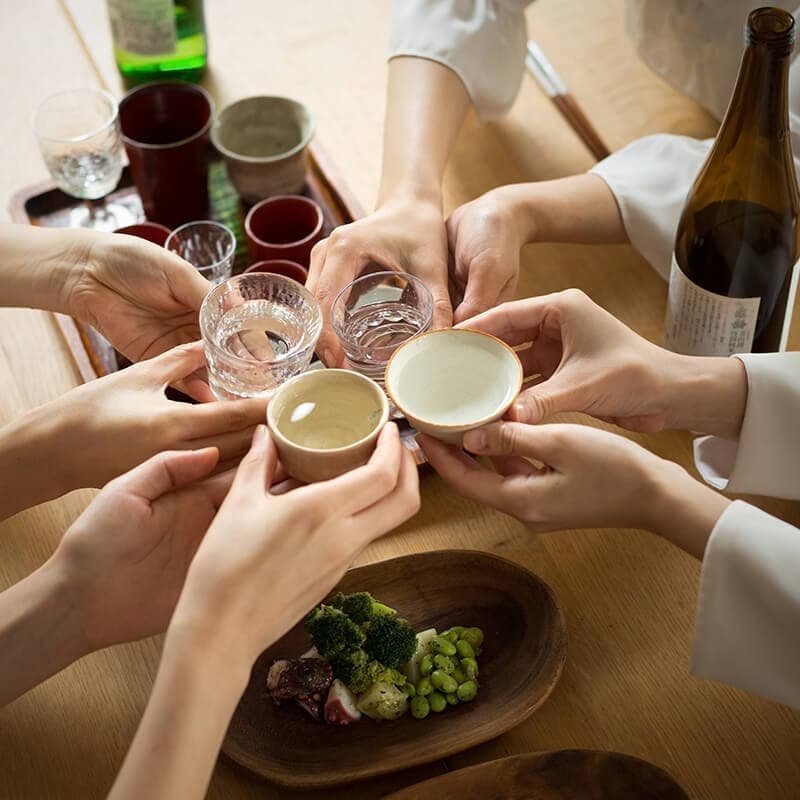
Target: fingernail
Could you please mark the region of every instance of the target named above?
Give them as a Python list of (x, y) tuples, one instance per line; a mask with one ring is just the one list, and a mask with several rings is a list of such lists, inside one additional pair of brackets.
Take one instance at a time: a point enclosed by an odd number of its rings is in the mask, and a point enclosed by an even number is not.
[(267, 437), (267, 426), (263, 424), (256, 425), (256, 428), (254, 434), (254, 443), (260, 443), (264, 441)]
[(487, 438), (486, 433), (482, 430), (474, 430), (466, 433), (463, 438), (463, 444), (464, 448), (473, 452), (479, 452), (485, 449), (487, 445)]
[(530, 414), (525, 404), (521, 403), (514, 404), (514, 416), (515, 420), (521, 423), (525, 423), (529, 422), (530, 418)]

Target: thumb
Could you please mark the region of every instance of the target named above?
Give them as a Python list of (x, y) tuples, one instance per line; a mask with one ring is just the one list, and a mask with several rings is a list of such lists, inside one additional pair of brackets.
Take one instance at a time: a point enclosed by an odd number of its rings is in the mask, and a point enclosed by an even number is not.
[(158, 454), (111, 482), (116, 491), (122, 490), (151, 502), (165, 494), (182, 488), (209, 475), (216, 465), (219, 455), (216, 447), (208, 447), (199, 450), (167, 451)]
[(551, 377), (521, 392), (516, 399), (509, 412), (509, 419), (516, 422), (532, 425), (540, 423), (544, 419), (556, 413), (570, 411), (583, 411), (582, 404), (575, 399), (576, 388), (574, 384), (569, 385), (559, 372)]
[(453, 311), (450, 297), (449, 286), (444, 272), (442, 280), (434, 285), (430, 285), (429, 288), (433, 296), (433, 304), (432, 329), (439, 329), (449, 327), (453, 324)]
[(507, 281), (502, 277), (505, 273), (495, 259), (483, 259), (473, 259), (468, 268), (466, 288), (463, 299), (454, 312), (454, 323), (460, 323), (496, 306)]
[(560, 439), (556, 431), (561, 425), (526, 425), (516, 422), (500, 421), (466, 433), (463, 439), (463, 447), (472, 453), (493, 456), (514, 456), (534, 459), (550, 465), (557, 459)]
[(205, 297), (214, 286), (203, 277), (197, 269), (187, 261), (176, 254), (159, 248), (170, 260), (159, 266), (166, 276), (170, 291), (175, 299), (180, 303), (198, 312)]

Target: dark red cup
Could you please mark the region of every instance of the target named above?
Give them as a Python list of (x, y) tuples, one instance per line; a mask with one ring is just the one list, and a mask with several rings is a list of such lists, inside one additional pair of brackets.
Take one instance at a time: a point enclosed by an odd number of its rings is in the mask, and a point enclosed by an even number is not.
[(209, 131), (213, 121), (214, 109), (213, 101), (206, 91), (195, 85), (178, 81), (165, 81), (141, 85), (126, 95), (119, 104), (119, 115), (123, 139), (133, 179), (141, 198), (147, 218), (173, 228), (189, 221), (208, 218), (208, 167)]
[(304, 285), (308, 277), (308, 270), (298, 263), (284, 259), (274, 259), (272, 260), (259, 261), (247, 268), (244, 273), (251, 273), (255, 272), (277, 274), (294, 280)]
[(123, 227), (115, 230), (114, 233), (118, 233), (130, 235), (147, 240), (163, 247), (171, 231), (165, 226), (158, 223), (145, 221), (141, 223)]
[(280, 195), (263, 200), (252, 207), (245, 219), (245, 230), (249, 251), (255, 260), (286, 260), (293, 261), (307, 268), (310, 261), (310, 254), (314, 245), (323, 238), (323, 229), (324, 221), (322, 209), (315, 201), (300, 195)]

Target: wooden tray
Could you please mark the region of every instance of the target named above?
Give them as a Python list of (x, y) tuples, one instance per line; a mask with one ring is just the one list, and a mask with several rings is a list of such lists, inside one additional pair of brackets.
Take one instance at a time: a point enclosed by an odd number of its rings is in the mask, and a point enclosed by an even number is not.
[[(318, 202), (323, 209), (326, 235), (338, 225), (349, 223), (365, 214), (362, 207), (349, 190), (320, 144), (312, 144), (309, 149), (309, 168), (303, 193)], [(70, 211), (83, 202), (65, 194), (51, 181), (22, 188), (11, 198), (10, 215), (15, 222), (47, 227), (68, 227)], [(54, 314), (84, 383), (122, 368), (110, 344), (90, 326), (63, 314)], [(223, 161), (213, 157), (209, 170), (209, 191), (212, 217), (228, 225), (236, 235), (237, 245), (234, 274), (241, 272), (250, 264), (243, 227), (246, 210), (228, 179)], [(141, 202), (126, 166), (117, 189), (108, 196), (109, 200), (128, 207), (140, 221), (145, 220)]]

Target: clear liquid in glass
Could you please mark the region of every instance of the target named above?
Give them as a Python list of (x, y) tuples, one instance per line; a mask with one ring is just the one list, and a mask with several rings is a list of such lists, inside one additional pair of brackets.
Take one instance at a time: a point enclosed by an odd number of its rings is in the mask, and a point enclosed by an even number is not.
[(98, 199), (110, 193), (118, 184), (122, 170), (121, 158), (119, 152), (103, 151), (74, 151), (58, 154), (45, 153), (45, 159), (48, 170), (60, 188), (71, 196), (86, 199)]

